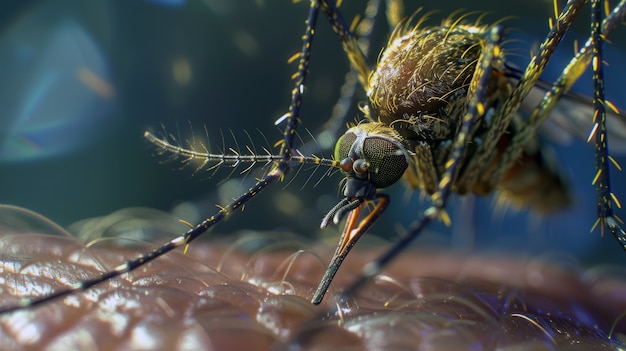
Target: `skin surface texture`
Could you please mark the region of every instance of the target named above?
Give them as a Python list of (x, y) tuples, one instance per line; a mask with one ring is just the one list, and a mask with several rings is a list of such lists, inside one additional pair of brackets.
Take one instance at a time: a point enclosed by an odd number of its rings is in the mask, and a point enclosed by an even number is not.
[[(504, 349), (566, 350), (613, 349), (623, 340), (626, 325), (620, 315), (626, 309), (624, 273), (605, 269), (584, 270), (570, 260), (557, 257), (532, 259), (424, 249), (407, 252), (357, 295), (337, 304), (336, 296), (382, 249), (356, 248), (336, 277), (322, 305), (313, 307), (309, 301), (325, 268), (331, 250), (328, 246), (303, 241), (291, 235), (249, 232), (227, 242), (206, 241), (192, 244), (185, 255), (176, 251), (133, 272), (85, 291), (30, 309), (0, 316), (0, 343), (9, 349), (217, 349), (248, 349), (261, 350), (298, 348), (307, 350), (336, 349), (403, 349), (462, 350), (473, 344), (476, 350)], [(2, 306), (16, 303), (19, 297), (48, 294), (63, 286), (94, 276), (148, 250), (153, 246), (135, 240), (107, 239), (92, 240), (87, 247), (73, 237), (15, 230), (5, 226), (0, 237)]]

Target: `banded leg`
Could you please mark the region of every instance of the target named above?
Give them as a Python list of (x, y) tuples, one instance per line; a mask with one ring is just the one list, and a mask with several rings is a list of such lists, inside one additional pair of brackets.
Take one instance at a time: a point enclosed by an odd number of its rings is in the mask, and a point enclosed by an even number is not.
[[(340, 96), (333, 107), (332, 114), (323, 125), (320, 132), (316, 138), (318, 142), (323, 142), (326, 140), (334, 142), (338, 139), (344, 128), (350, 108), (354, 100), (359, 83), (364, 90), (367, 87), (362, 85), (366, 80), (369, 75), (369, 65), (368, 68), (368, 76), (362, 77), (363, 71), (351, 65), (352, 68), (345, 74), (343, 86), (340, 89)], [(352, 29), (364, 58), (369, 54), (371, 35), (374, 31), (376, 20), (381, 8), (381, 0), (369, 0), (366, 6), (364, 18), (354, 24)], [(349, 54), (348, 52), (348, 58), (359, 54), (357, 53)], [(335, 145), (322, 145), (329, 149)], [(347, 49), (347, 45), (343, 45), (344, 51)], [(338, 35), (340, 41), (342, 36)], [(302, 148), (306, 151), (306, 146)]]
[(370, 73), (370, 69), (367, 63), (366, 58), (358, 43), (356, 38), (352, 33), (341, 13), (337, 8), (334, 0), (321, 0), (320, 6), (325, 13), (334, 31), (338, 37), (353, 69), (358, 73), (358, 79), (360, 83), (364, 88), (367, 87), (367, 80)]
[[(377, 18), (382, 7), (381, 2), (385, 4), (385, 12), (390, 30), (395, 29), (404, 19), (404, 9), (403, 0), (368, 0), (363, 18), (353, 21), (349, 28), (343, 17), (333, 1), (323, 1), (322, 5), (332, 27), (341, 43), (344, 51), (349, 60), (351, 68), (345, 76), (343, 85), (340, 90), (340, 96), (334, 106), (331, 115), (323, 125), (317, 136), (315, 144), (324, 148), (332, 148), (344, 129), (347, 115), (353, 102), (357, 87), (360, 83), (362, 90), (367, 91), (368, 85), (368, 79), (371, 71), (367, 61), (370, 49), (370, 38), (374, 32)], [(366, 104), (359, 107), (367, 119), (374, 122)], [(305, 144), (300, 150), (310, 150), (309, 145)]]
[(608, 142), (606, 126), (606, 113), (604, 91), (603, 58), (602, 52), (603, 40), (600, 30), (601, 20), (600, 0), (592, 0), (592, 15), (591, 22), (592, 30), (593, 56), (592, 60), (594, 91), (594, 114), (593, 118), (594, 126), (592, 134), (595, 133), (596, 151), (595, 149), (596, 165), (596, 175), (593, 182), (596, 188), (597, 213), (598, 217), (592, 229), (601, 224), (601, 232), (605, 225), (618, 241), (624, 250), (626, 250), (626, 234), (617, 221), (619, 219), (614, 215), (612, 206), (613, 202), (620, 208), (620, 203), (611, 191), (609, 167)]
[(427, 193), (435, 193), (438, 179), (437, 174), (436, 164), (434, 161), (430, 146), (428, 144), (421, 142), (414, 148), (415, 156), (412, 160), (412, 162), (409, 167), (405, 172), (403, 179), (413, 188), (418, 189), (418, 188)]
[(122, 264), (110, 271), (102, 274), (95, 278), (79, 282), (72, 285), (67, 288), (61, 289), (47, 296), (31, 298), (24, 298), (19, 301), (17, 305), (9, 306), (4, 306), (0, 308), (0, 314), (12, 312), (41, 305), (47, 302), (75, 293), (86, 290), (98, 284), (132, 271), (137, 268), (173, 250), (188, 244), (204, 233), (216, 224), (220, 222), (230, 214), (240, 208), (248, 201), (270, 184), (281, 177), (284, 172), (280, 167), (277, 167), (270, 172), (253, 187), (225, 207), (223, 207), (214, 215), (206, 219), (183, 235), (176, 238), (146, 254)]
[[(477, 155), (489, 155), (486, 159), (491, 160), (495, 155), (497, 149), (496, 145), (515, 117), (522, 101), (528, 94), (539, 78), (563, 36), (569, 29), (574, 19), (585, 2), (584, 0), (569, 0), (556, 22), (534, 55), (522, 76), (518, 84), (512, 92), (507, 100), (503, 102), (502, 111), (495, 114), (497, 118), (492, 122), (492, 126), (485, 135), (476, 152)], [(502, 178), (504, 174), (520, 156), (529, 141), (535, 134), (527, 134), (523, 141), (515, 141), (521, 133), (517, 133), (507, 150), (500, 159), (496, 168), (489, 176), (489, 184), (487, 188), (495, 188)], [(491, 162), (484, 162), (484, 160), (472, 160), (467, 168), (471, 173), (464, 175), (465, 181), (470, 185), (475, 183), (481, 173), (475, 166), (479, 161), (491, 166)]]
[[(543, 122), (547, 119), (554, 108), (560, 99), (571, 87), (584, 72), (591, 60), (593, 49), (592, 38), (589, 38), (585, 44), (571, 61), (549, 91), (545, 95), (540, 103), (531, 114), (527, 122), (521, 127), (512, 140), (511, 145), (523, 145), (536, 135)], [(622, 0), (615, 8), (612, 12), (603, 22), (601, 37), (608, 37), (626, 16), (626, 1)], [(521, 154), (523, 147), (510, 147), (502, 156), (500, 163), (494, 173), (499, 173), (500, 175), (506, 171), (507, 166)]]
[(268, 173), (246, 192), (226, 206), (221, 208), (216, 214), (206, 219), (187, 232), (145, 255), (142, 255), (119, 266), (114, 269), (95, 278), (77, 283), (46, 296), (33, 298), (25, 298), (19, 301), (17, 305), (9, 306), (0, 308), (0, 314), (13, 312), (26, 308), (34, 307), (71, 294), (89, 289), (95, 285), (129, 272), (177, 248), (187, 245), (232, 213), (241, 208), (250, 200), (272, 183), (282, 178), (289, 169), (292, 156), (292, 148), (295, 131), (298, 121), (305, 81), (308, 70), (309, 59), (319, 10), (319, 2), (312, 0), (310, 6), (305, 35), (303, 37), (302, 49), (299, 55), (299, 62), (289, 111), (278, 122), (286, 121), (284, 132), (284, 138), (281, 144), (281, 158)]
[[(526, 123), (514, 137), (512, 141), (513, 145), (523, 145), (537, 133), (542, 123), (547, 119), (559, 100), (571, 87), (583, 73), (594, 57), (598, 57), (593, 59), (594, 79), (594, 94), (603, 92), (602, 54), (603, 39), (609, 36), (620, 24), (626, 17), (626, 1), (622, 0), (601, 23), (599, 16), (599, 4), (594, 0), (593, 4), (592, 35), (571, 61), (549, 91), (545, 95), (540, 104), (535, 109)], [(613, 200), (620, 207), (619, 202), (610, 190), (608, 163), (609, 159), (605, 122), (605, 104), (603, 96), (595, 96), (594, 101), (594, 127), (588, 141), (595, 135), (596, 143), (596, 163), (597, 175), (593, 182), (597, 189), (598, 219), (593, 226), (592, 231), (599, 223), (602, 229), (606, 226), (626, 251), (626, 234), (619, 224), (619, 219), (613, 215), (612, 204)], [(505, 172), (507, 160), (515, 160), (521, 152), (521, 148), (509, 148), (504, 154), (496, 172)]]

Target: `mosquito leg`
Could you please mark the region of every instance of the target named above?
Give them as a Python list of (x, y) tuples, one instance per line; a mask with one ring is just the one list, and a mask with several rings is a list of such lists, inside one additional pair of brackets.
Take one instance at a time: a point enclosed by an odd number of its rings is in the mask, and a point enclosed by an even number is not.
[[(333, 108), (332, 115), (324, 124), (321, 133), (315, 138), (327, 148), (332, 148), (343, 128), (350, 106), (353, 102), (358, 82), (363, 89), (367, 90), (367, 81), (370, 74), (370, 69), (366, 59), (369, 53), (370, 43), (370, 37), (374, 31), (376, 20), (381, 9), (381, 0), (368, 0), (364, 17), (357, 22), (353, 22), (350, 29), (332, 1), (324, 1), (322, 5), (334, 30), (342, 43), (343, 48), (351, 64), (352, 68), (345, 76), (343, 85), (340, 90), (340, 96)], [(385, 12), (390, 29), (394, 28), (404, 19), (404, 8), (401, 0), (387, 0)], [(372, 119), (369, 112), (363, 111), (366, 118)], [(300, 150), (308, 150), (307, 144)], [(327, 144), (327, 140), (332, 141), (332, 145)]]
[(281, 147), (282, 160), (280, 163), (280, 168), (284, 168), (283, 172), (287, 171), (289, 162), (292, 155), (293, 143), (297, 125), (299, 121), (299, 114), (302, 101), (302, 96), (305, 89), (305, 84), (310, 58), (311, 51), (320, 5), (317, 0), (311, 0), (310, 5), (309, 14), (306, 23), (306, 29), (301, 50), (296, 56), (299, 58), (297, 71), (294, 77), (295, 82), (295, 86), (292, 91), (292, 96), (289, 110), (286, 115), (277, 120), (276, 124), (286, 121), (283, 135), (284, 137)]
[(391, 30), (395, 29), (399, 23), (403, 21), (405, 17), (404, 12), (405, 14), (404, 7), (404, 2), (401, 0), (386, 0), (386, 13), (387, 21), (389, 25)]
[[(594, 94), (603, 95), (603, 76), (601, 60), (603, 39), (608, 37), (620, 24), (626, 16), (626, 1), (622, 0), (601, 23), (599, 17), (594, 17), (592, 21), (592, 35), (565, 69), (550, 91), (546, 93), (539, 106), (534, 110), (526, 123), (514, 137), (511, 143), (513, 145), (525, 145), (536, 133), (563, 94), (567, 92), (580, 76), (591, 61), (593, 56), (601, 56), (594, 59)], [(613, 215), (612, 202), (619, 204), (610, 190), (608, 163), (608, 149), (606, 131), (604, 124), (606, 116), (603, 96), (594, 96), (594, 103), (595, 112), (594, 119), (596, 142), (596, 163), (597, 175), (593, 182), (597, 189), (598, 213), (598, 220), (593, 226), (592, 230), (600, 223), (602, 229), (606, 225), (626, 251), (626, 234), (619, 224), (619, 219)], [(510, 147), (505, 153), (502, 159), (515, 160), (523, 149)], [(504, 161), (494, 173), (503, 172), (507, 167)], [(594, 1), (594, 14), (599, 11), (599, 5)]]
[[(302, 50), (299, 55), (300, 60), (295, 78), (295, 87), (292, 92), (292, 98), (289, 110), (285, 117), (286, 123), (284, 134), (284, 139), (281, 144), (281, 158), (269, 172), (250, 189), (226, 206), (221, 208), (215, 215), (206, 219), (187, 232), (145, 255), (140, 256), (121, 265), (95, 278), (77, 283), (46, 296), (33, 298), (25, 298), (19, 301), (17, 305), (0, 308), (0, 314), (36, 306), (74, 293), (86, 290), (95, 285), (129, 272), (175, 249), (188, 244), (235, 211), (243, 207), (243, 205), (276, 180), (283, 178), (288, 169), (291, 161), (293, 140), (298, 120), (305, 80), (308, 70), (308, 65), (315, 27), (319, 11), (319, 3), (313, 0), (310, 7), (306, 30), (303, 40)], [(151, 134), (145, 135), (150, 139)]]
[[(502, 109), (495, 114), (492, 125), (485, 135), (476, 154), (489, 153), (497, 149), (496, 145), (515, 117), (522, 101), (536, 83), (560, 41), (567, 31), (585, 1), (581, 0), (570, 0), (557, 19), (556, 23), (550, 31), (531, 60), (518, 84), (511, 93), (509, 98), (503, 102)], [(500, 159), (496, 168), (489, 176), (490, 184), (489, 188), (494, 188), (502, 178), (504, 174), (518, 158), (526, 146), (526, 143), (512, 143)]]
[[(481, 158), (472, 159), (467, 167), (467, 172), (463, 176), (463, 182), (459, 188), (466, 191), (472, 187), (484, 170), (476, 166), (484, 163), (489, 166), (498, 149), (496, 145), (515, 117), (522, 101), (534, 86), (559, 43), (571, 25), (585, 1), (579, 0), (570, 0), (566, 5), (548, 34), (531, 60), (517, 86), (510, 94), (509, 98), (503, 102), (502, 108), (494, 114), (492, 125), (486, 133), (478, 147), (476, 154), (486, 156)], [(529, 139), (536, 134), (528, 130), (522, 133), (517, 133), (503, 155), (499, 160), (495, 170), (489, 174), (487, 189), (493, 189), (500, 181), (507, 170), (516, 162), (528, 143)]]
[(600, 0), (592, 0), (592, 16), (591, 20), (592, 32), (593, 54), (592, 62), (594, 89), (594, 127), (596, 147), (596, 175), (593, 182), (596, 188), (596, 195), (598, 218), (594, 227), (600, 222), (602, 232), (605, 224), (618, 241), (624, 250), (626, 250), (626, 234), (617, 222), (614, 216), (612, 205), (614, 200), (618, 208), (620, 205), (615, 196), (611, 191), (609, 167), (608, 148), (608, 142), (606, 126), (606, 114), (604, 90), (603, 57), (603, 53), (602, 49), (603, 39), (600, 32), (601, 18)]
[(436, 164), (434, 161), (430, 146), (423, 142), (416, 145), (415, 150), (415, 157), (402, 178), (412, 187), (417, 189), (418, 188), (429, 193), (435, 193), (438, 179), (437, 174)]
[(454, 142), (452, 151), (444, 173), (438, 185), (437, 190), (431, 197), (431, 206), (426, 209), (418, 221), (410, 227), (405, 237), (395, 243), (389, 250), (372, 262), (365, 266), (361, 276), (341, 294), (337, 298), (338, 302), (344, 301), (350, 296), (354, 294), (366, 283), (412, 242), (430, 222), (440, 217), (449, 221), (444, 209), (447, 200), (452, 190), (452, 186), (460, 165), (459, 161), (466, 148), (470, 138), (469, 132), (476, 119), (484, 114), (484, 103), (486, 99), (487, 92), (486, 88), (490, 78), (495, 57), (494, 53), (499, 52), (502, 39), (502, 27), (494, 26), (485, 41), (485, 46), (482, 51), (480, 59), (473, 76), (468, 95), (470, 99), (468, 111), (464, 116), (458, 135)]
[(25, 308), (34, 307), (53, 300), (78, 292), (87, 290), (95, 285), (129, 272), (175, 249), (183, 246), (189, 243), (201, 235), (214, 225), (220, 222), (231, 213), (240, 208), (248, 201), (270, 184), (281, 176), (280, 168), (277, 168), (262, 179), (253, 187), (232, 202), (227, 206), (220, 209), (217, 214), (205, 220), (184, 234), (155, 249), (149, 253), (138, 257), (125, 263), (120, 265), (112, 270), (92, 279), (79, 282), (74, 284), (67, 288), (59, 290), (47, 296), (31, 298), (24, 298), (19, 301), (17, 305), (9, 306), (4, 306), (0, 308), (0, 314), (8, 313)]
[(508, 125), (516, 112), (519, 108), (521, 102), (536, 83), (563, 36), (567, 33), (572, 23), (585, 1), (581, 0), (569, 0), (553, 27), (548, 34), (531, 60), (520, 80), (511, 97), (505, 104), (503, 108), (505, 117), (500, 123)]
[[(541, 103), (533, 114), (527, 123), (538, 129), (540, 124), (548, 117), (553, 108), (564, 93), (566, 93), (582, 74), (592, 59), (594, 42), (593, 38), (589, 38), (585, 44), (570, 62), (556, 82), (551, 90), (546, 95)], [(626, 0), (622, 0), (602, 22), (600, 38), (608, 38), (612, 33), (626, 18)]]
[[(344, 82), (340, 89), (340, 95), (333, 107), (331, 115), (328, 119), (322, 126), (319, 133), (314, 137), (312, 142), (308, 142), (298, 149), (305, 153), (309, 153), (313, 146), (324, 149), (332, 149), (335, 142), (344, 128), (346, 119), (351, 107), (355, 100), (354, 98), (357, 91), (357, 86), (365, 81), (368, 77), (360, 78), (361, 73), (356, 69), (351, 69), (344, 75)], [(381, 0), (369, 0), (367, 3), (364, 17), (357, 22), (355, 18), (350, 31), (352, 33), (346, 36), (339, 35), (340, 40), (352, 36), (356, 37), (356, 40), (365, 60), (369, 52), (370, 44), (370, 37), (374, 30), (377, 17), (381, 8)], [(352, 45), (344, 45), (344, 50), (351, 50)], [(346, 24), (338, 24), (336, 28), (343, 28)], [(349, 57), (354, 56), (358, 56), (359, 53), (346, 55)], [(361, 86), (364, 90), (367, 87)], [(330, 17), (331, 22), (332, 24), (332, 17)]]
[[(367, 64), (366, 56), (362, 48), (357, 39), (353, 34), (351, 29), (347, 24), (341, 13), (336, 6), (336, 2), (332, 0), (321, 0), (321, 6), (339, 39), (345, 52), (348, 57), (352, 67), (358, 74), (359, 81), (365, 90), (368, 85), (368, 80), (370, 73), (370, 68)], [(387, 4), (386, 10), (390, 25), (394, 28), (403, 16), (403, 7), (400, 0), (390, 0)], [(366, 13), (365, 21), (373, 25), (375, 13)], [(368, 11), (377, 7), (376, 2), (372, 2), (368, 7)]]
[[(355, 69), (351, 69), (344, 75), (344, 82), (340, 90), (340, 95), (332, 110), (332, 114), (323, 125), (320, 132), (317, 137), (317, 141), (323, 143), (324, 148), (331, 149), (334, 145), (329, 144), (330, 142), (334, 143), (339, 138), (339, 134), (344, 129), (347, 116), (353, 103), (357, 89), (358, 83), (363, 81)], [(377, 17), (381, 7), (381, 0), (369, 0), (366, 6), (365, 15), (359, 22), (355, 24), (353, 30), (365, 58), (369, 54), (370, 42), (370, 37), (374, 30)], [(308, 150), (304, 146), (301, 150)]]
[(321, 0), (321, 9), (325, 12), (332, 27), (339, 39), (345, 52), (348, 57), (352, 67), (355, 69), (358, 74), (360, 84), (365, 88), (367, 85), (367, 81), (370, 73), (370, 69), (366, 62), (366, 59), (364, 54), (342, 15), (338, 10), (334, 0)]
[[(584, 72), (586, 67), (590, 63), (593, 51), (593, 41), (590, 37), (585, 44), (570, 62), (561, 75), (553, 85), (551, 90), (547, 92), (539, 105), (532, 113), (525, 125), (523, 125), (513, 138), (511, 142), (512, 145), (525, 145), (532, 138), (536, 135), (541, 125), (547, 118), (560, 99)], [(622, 0), (614, 9), (608, 17), (603, 21), (601, 37), (606, 38), (619, 26), (626, 16), (626, 0)], [(503, 156), (501, 163), (494, 173), (503, 173), (507, 168), (506, 164), (510, 164), (511, 160), (517, 160), (524, 147), (509, 147)]]

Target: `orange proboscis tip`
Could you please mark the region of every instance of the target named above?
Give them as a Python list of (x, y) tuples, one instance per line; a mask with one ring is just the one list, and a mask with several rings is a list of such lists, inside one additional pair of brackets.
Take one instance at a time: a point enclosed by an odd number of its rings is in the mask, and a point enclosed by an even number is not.
[(354, 228), (356, 225), (361, 210), (364, 204), (359, 205), (359, 206), (349, 213), (343, 232), (342, 236), (342, 240), (338, 246), (337, 254), (341, 254), (355, 242), (359, 237), (359, 228), (361, 228), (361, 223), (355, 230)]
[(370, 226), (373, 221), (375, 221), (382, 211), (386, 206), (388, 202), (384, 199), (380, 199), (376, 205), (364, 219), (360, 221), (357, 228), (353, 229), (358, 219), (361, 209), (371, 201), (366, 201), (360, 205), (350, 213), (345, 226), (342, 237), (343, 239), (339, 246), (340, 250), (338, 253), (342, 252), (347, 248), (354, 244), (365, 232), (366, 229)]

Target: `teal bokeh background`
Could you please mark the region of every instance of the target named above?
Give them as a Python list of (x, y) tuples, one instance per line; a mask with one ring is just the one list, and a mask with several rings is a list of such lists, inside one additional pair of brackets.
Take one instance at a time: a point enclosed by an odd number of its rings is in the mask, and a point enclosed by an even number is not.
[[(0, 202), (27, 207), (66, 225), (82, 218), (103, 215), (124, 207), (145, 206), (168, 211), (185, 201), (197, 204), (201, 215), (215, 212), (214, 203), (223, 203), (246, 189), (258, 172), (241, 181), (237, 172), (222, 185), (230, 170), (224, 170), (209, 181), (203, 172), (192, 175), (193, 168), (179, 169), (179, 162), (158, 163), (163, 160), (142, 137), (144, 130), (160, 132), (162, 123), (167, 131), (188, 139), (191, 125), (196, 138), (203, 140), (205, 124), (213, 146), (221, 145), (220, 130), (225, 132), (227, 146), (233, 145), (229, 134), (231, 129), (242, 146), (248, 142), (243, 129), (250, 131), (257, 146), (266, 145), (255, 129), (260, 129), (271, 144), (281, 136), (272, 123), (287, 110), (295, 65), (285, 61), (299, 49), (307, 8), (306, 3), (293, 4), (289, 1), (149, 1), (59, 0), (10, 2), (0, 5), (0, 56), (2, 83), (0, 89)], [(564, 172), (570, 176), (577, 201), (572, 210), (542, 220), (512, 211), (494, 217), (491, 199), (456, 200), (450, 209), (454, 222), (452, 230), (435, 224), (419, 243), (542, 253), (565, 247), (582, 260), (594, 258), (618, 262), (626, 256), (611, 238), (587, 233), (595, 218), (595, 196), (590, 184), (593, 174), (593, 149), (580, 143), (573, 146), (554, 145)], [(248, 205), (244, 215), (238, 214), (216, 231), (228, 233), (240, 229), (268, 230), (287, 229), (309, 236), (317, 236), (320, 217), (338, 198), (339, 175), (324, 180), (314, 189), (313, 185), (322, 175), (323, 169), (301, 190), (310, 170), (305, 167), (286, 190), (276, 185)], [(324, 18), (320, 18), (302, 116), (303, 126), (315, 131), (330, 115), (348, 66), (339, 44)], [(488, 10), (487, 22), (513, 15), (505, 24), (523, 43), (511, 43), (519, 66), (527, 61), (531, 46), (545, 34), (552, 7), (548, 2), (443, 1), (435, 4), (423, 3), (424, 11), (439, 10), (429, 23), (436, 24), (452, 10)], [(394, 203), (382, 221), (372, 231), (392, 238), (398, 234), (385, 228), (409, 224), (424, 205), (414, 193), (409, 201), (401, 184), (390, 189)], [(625, 52), (617, 36), (607, 57), (607, 84), (608, 98), (623, 108), (626, 104), (622, 86), (626, 74), (617, 67)], [(622, 174), (614, 173), (615, 193), (626, 199), (626, 185)], [(363, 10), (360, 2), (345, 3), (347, 19)], [(375, 39), (377, 49), (383, 46), (387, 30), (380, 21)], [(566, 61), (573, 51), (573, 32), (559, 55)], [(587, 33), (587, 15), (576, 23), (578, 33)], [(590, 94), (588, 81), (580, 84), (578, 89)], [(552, 79), (561, 66), (556, 64), (548, 79)], [(348, 114), (351, 121), (358, 116), (356, 108)], [(336, 235), (337, 228), (329, 228), (327, 235)], [(378, 53), (376, 48), (370, 56), (373, 63)]]

